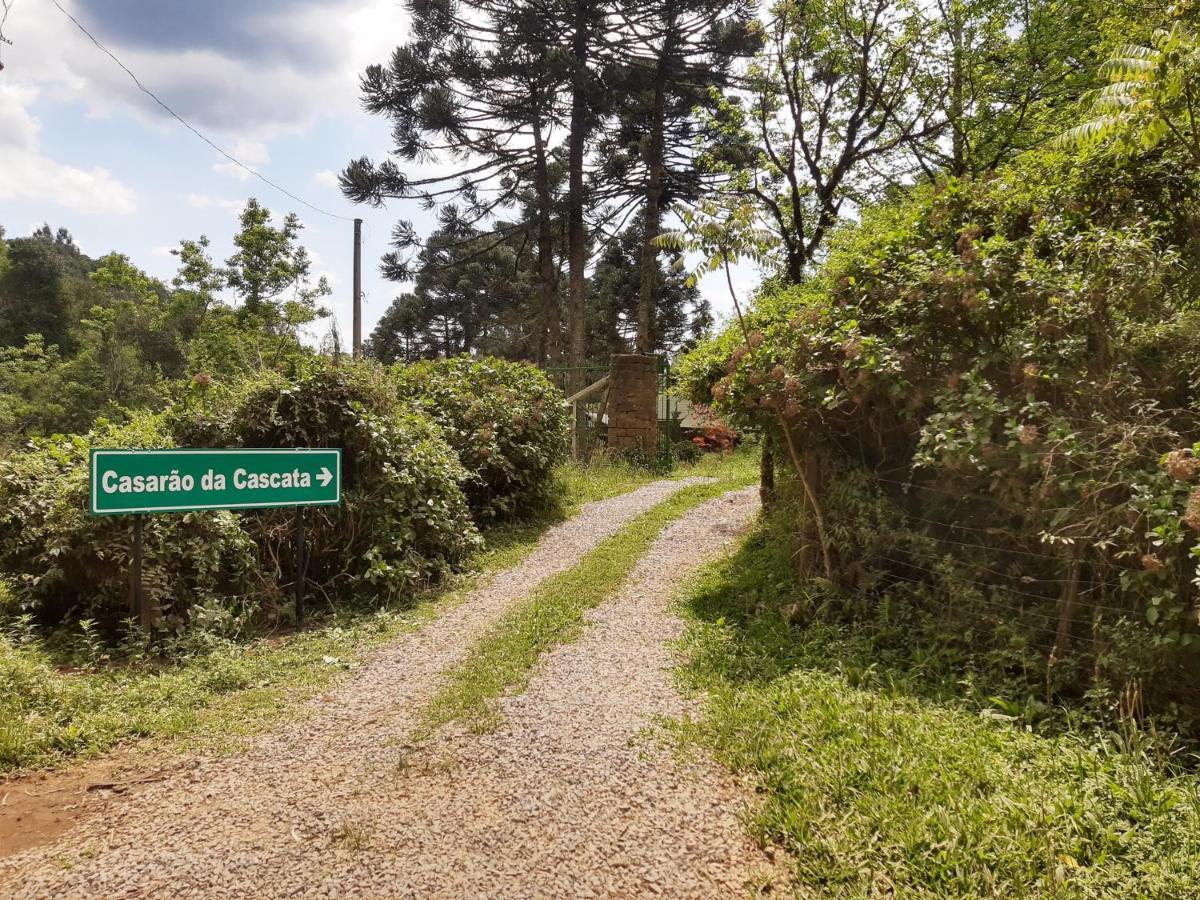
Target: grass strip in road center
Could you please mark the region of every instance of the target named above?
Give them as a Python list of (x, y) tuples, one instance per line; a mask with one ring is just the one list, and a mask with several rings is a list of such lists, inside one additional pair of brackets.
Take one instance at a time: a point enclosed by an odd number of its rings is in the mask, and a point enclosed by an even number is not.
[(575, 566), (546, 580), (525, 599), (508, 611), (469, 651), (465, 660), (447, 672), (446, 681), (423, 711), (418, 737), (423, 738), (450, 721), (463, 720), (471, 730), (484, 731), (494, 728), (500, 720), (497, 702), (501, 696), (523, 690), (541, 654), (575, 639), (581, 633), (584, 613), (604, 601), (619, 589), (633, 568), (665, 528), (693, 508), (724, 493), (754, 483), (757, 471), (748, 466), (735, 466), (719, 481), (686, 487), (637, 518), (581, 558)]

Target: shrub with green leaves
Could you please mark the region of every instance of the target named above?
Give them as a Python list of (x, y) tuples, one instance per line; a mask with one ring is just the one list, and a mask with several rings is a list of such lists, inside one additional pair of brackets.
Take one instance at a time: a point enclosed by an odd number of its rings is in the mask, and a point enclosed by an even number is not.
[(463, 357), (397, 366), (393, 371), (399, 397), (438, 421), (470, 476), (463, 486), (472, 508), (481, 520), (510, 516), (543, 503), (551, 491), (553, 467), (564, 458), (567, 445), (567, 416), (562, 394), (554, 388), (542, 372), (531, 365), (490, 358)]
[[(44, 624), (55, 626), (65, 619), (93, 618), (110, 630), (131, 613), (129, 572), (133, 525), (129, 517), (91, 517), (88, 513), (88, 457), (91, 447), (172, 447), (174, 442), (158, 416), (141, 415), (124, 426), (101, 426), (86, 435), (35, 440), (30, 449), (12, 452), (0, 460), (0, 570), (8, 574), (12, 599), (0, 607), (20, 606)], [(251, 597), (258, 587), (259, 575), (254, 545), (234, 513), (217, 511), (146, 517), (145, 521), (143, 579), (148, 600), (163, 610), (167, 627), (181, 623), (190, 605), (234, 596)]]
[[(802, 286), (765, 288), (748, 318), (750, 348), (734, 328), (689, 356), (675, 371), (693, 395), (735, 423), (779, 431), (780, 414), (825, 487), (826, 532), (845, 585), (861, 595), (855, 609), (877, 615), (881, 598), (902, 592), (958, 634), (975, 630), (976, 645), (998, 666), (1017, 660), (1043, 699), (1088, 698), (1114, 715), (1155, 711), (1196, 717), (1195, 688), (1200, 682), (1195, 556), (1200, 555), (1200, 382), (1200, 330), (1195, 313), (1200, 182), (1168, 155), (1135, 162), (1039, 151), (988, 178), (943, 180), (864, 213), (862, 224), (841, 232), (822, 270)], [(861, 509), (881, 503), (896, 511), (892, 523), (869, 534)], [(871, 476), (851, 493), (828, 490), (854, 469)]]
[[(459, 484), (467, 477), (438, 425), (418, 411), (398, 405), (383, 371), (373, 366), (334, 367), (316, 364), (292, 378), (271, 377), (238, 390), (232, 398), (221, 394), (215, 401), (197, 400), (173, 413), (174, 428), (181, 438), (201, 436), (212, 446), (285, 448), (302, 447), (335, 447), (343, 450), (343, 490), (341, 506), (310, 508), (306, 513), (307, 578), (330, 599), (382, 602), (405, 597), (461, 562), (480, 541)], [(242, 513), (243, 528), (257, 541), (264, 570), (281, 586), (295, 579), (293, 552), (294, 515), (291, 510)]]

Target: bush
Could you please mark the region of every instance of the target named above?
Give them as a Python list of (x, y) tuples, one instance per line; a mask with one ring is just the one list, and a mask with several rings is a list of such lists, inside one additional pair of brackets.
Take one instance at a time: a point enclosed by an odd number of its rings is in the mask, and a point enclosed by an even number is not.
[[(377, 602), (403, 598), (460, 563), (480, 542), (459, 484), (468, 478), (438, 425), (416, 410), (400, 407), (382, 370), (365, 365), (349, 367), (316, 366), (289, 380), (274, 376), (238, 391), (232, 403), (223, 395), (217, 398), (216, 413), (209, 414), (207, 401), (194, 402), (177, 410), (172, 419), (179, 436), (202, 436), (213, 446), (284, 448), (303, 447), (337, 447), (343, 450), (343, 495), (340, 507), (315, 507), (306, 511), (307, 576), (311, 584), (320, 585), (330, 598), (347, 599), (358, 588), (369, 587), (368, 597)], [(259, 545), (263, 568), (281, 585), (294, 581), (292, 510), (243, 513), (243, 526)]]
[[(826, 536), (846, 585), (860, 591), (862, 615), (888, 614), (887, 598), (900, 597), (935, 614), (951, 632), (1007, 636), (1007, 648), (980, 637), (975, 645), (998, 666), (1019, 666), (1052, 700), (1088, 698), (1123, 716), (1145, 711), (1196, 714), (1200, 668), (1195, 557), (1200, 556), (1200, 396), (1195, 375), (1200, 333), (1194, 307), (1200, 185), (1169, 159), (1141, 159), (1132, 165), (1047, 152), (1026, 154), (1017, 165), (980, 180), (947, 179), (864, 213), (862, 225), (841, 232), (821, 272), (801, 286), (765, 288), (749, 318), (754, 353), (748, 352), (735, 328), (701, 348), (675, 370), (696, 401), (709, 402), (732, 423), (779, 431), (780, 413), (825, 491)], [(894, 507), (895, 520), (873, 534), (863, 534), (863, 504)], [(857, 487), (844, 497), (830, 487), (851, 480)], [(812, 529), (811, 520), (793, 516), (791, 528)]]
[(393, 370), (398, 396), (439, 422), (470, 476), (463, 486), (475, 515), (484, 520), (510, 516), (545, 503), (551, 492), (553, 467), (565, 457), (569, 425), (562, 394), (550, 384), (542, 372), (530, 365), (489, 358), (476, 359), (464, 357), (396, 366)]
[[(111, 632), (130, 612), (130, 560), (133, 525), (128, 517), (91, 517), (88, 513), (88, 455), (91, 447), (166, 447), (175, 446), (160, 417), (143, 415), (124, 426), (102, 426), (83, 436), (38, 439), (27, 451), (14, 451), (0, 461), (0, 569), (12, 577), (11, 592), (17, 604), (45, 625), (56, 625), (65, 619), (95, 618)], [(259, 578), (253, 542), (241, 529), (236, 514), (217, 511), (146, 517), (144, 529), (143, 580), (148, 600), (163, 609), (168, 627), (180, 624), (191, 604), (253, 592)]]
[(675, 460), (679, 463), (685, 465), (693, 465), (699, 461), (703, 455), (704, 449), (694, 440), (680, 439), (672, 442), (672, 450)]
[[(0, 584), (0, 611), (9, 617), (26, 611), (45, 627), (85, 619), (97, 620), (110, 638), (130, 612), (129, 578), (132, 526), (128, 517), (90, 517), (87, 512), (89, 450), (93, 447), (337, 447), (343, 450), (343, 505), (306, 511), (307, 579), (332, 601), (363, 595), (377, 602), (405, 598), (463, 560), (480, 542), (459, 484), (469, 479), (437, 424), (415, 410), (400, 406), (382, 370), (370, 367), (328, 368), (317, 364), (289, 378), (277, 373), (228, 387), (194, 381), (165, 415), (137, 415), (129, 425), (100, 427), (87, 435), (37, 440), (28, 450), (13, 452), (0, 461), (0, 570), (12, 579)], [(237, 631), (269, 602), (285, 604), (296, 577), (293, 509), (253, 512), (212, 511), (148, 516), (145, 521), (143, 580), (148, 601), (161, 612), (160, 629), (178, 632), (197, 613), (205, 630)]]

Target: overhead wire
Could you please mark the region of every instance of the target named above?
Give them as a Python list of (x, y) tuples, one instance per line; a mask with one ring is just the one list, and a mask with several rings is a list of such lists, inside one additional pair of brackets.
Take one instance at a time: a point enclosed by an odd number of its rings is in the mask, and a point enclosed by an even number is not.
[[(140, 91), (147, 95), (168, 114), (220, 155), (233, 164), (285, 196), (319, 214), (338, 220), (350, 222), (352, 218), (327, 211), (305, 200), (241, 161), (216, 143), (173, 109), (156, 94), (142, 83), (138, 76), (107, 47), (103, 44), (70, 12), (61, 5), (58, 0), (49, 1), (67, 18), (100, 50), (116, 63), (129, 77)], [(7, 12), (17, 0), (7, 0), (5, 8)]]

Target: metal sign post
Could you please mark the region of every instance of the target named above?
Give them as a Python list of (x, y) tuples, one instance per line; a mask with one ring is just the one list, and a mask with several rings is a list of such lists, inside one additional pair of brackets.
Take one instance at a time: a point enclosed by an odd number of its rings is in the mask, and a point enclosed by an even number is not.
[(305, 507), (297, 506), (295, 511), (294, 526), (294, 549), (296, 572), (295, 595), (295, 612), (298, 624), (303, 624), (305, 612), (304, 605), (304, 595), (306, 579), (307, 557), (304, 531), (305, 527)]
[(142, 628), (146, 628), (150, 625), (147, 605), (144, 598), (144, 586), (142, 577), (143, 549), (144, 515), (138, 513), (134, 518), (133, 544), (132, 553), (131, 578), (132, 613)]
[(307, 560), (304, 507), (341, 504), (341, 449), (162, 449), (156, 450), (93, 449), (90, 456), (89, 487), (89, 513), (94, 516), (134, 515), (131, 579), (131, 596), (135, 614), (144, 629), (152, 623), (142, 581), (144, 516), (148, 514), (223, 509), (258, 509), (295, 507), (296, 621), (303, 623)]

